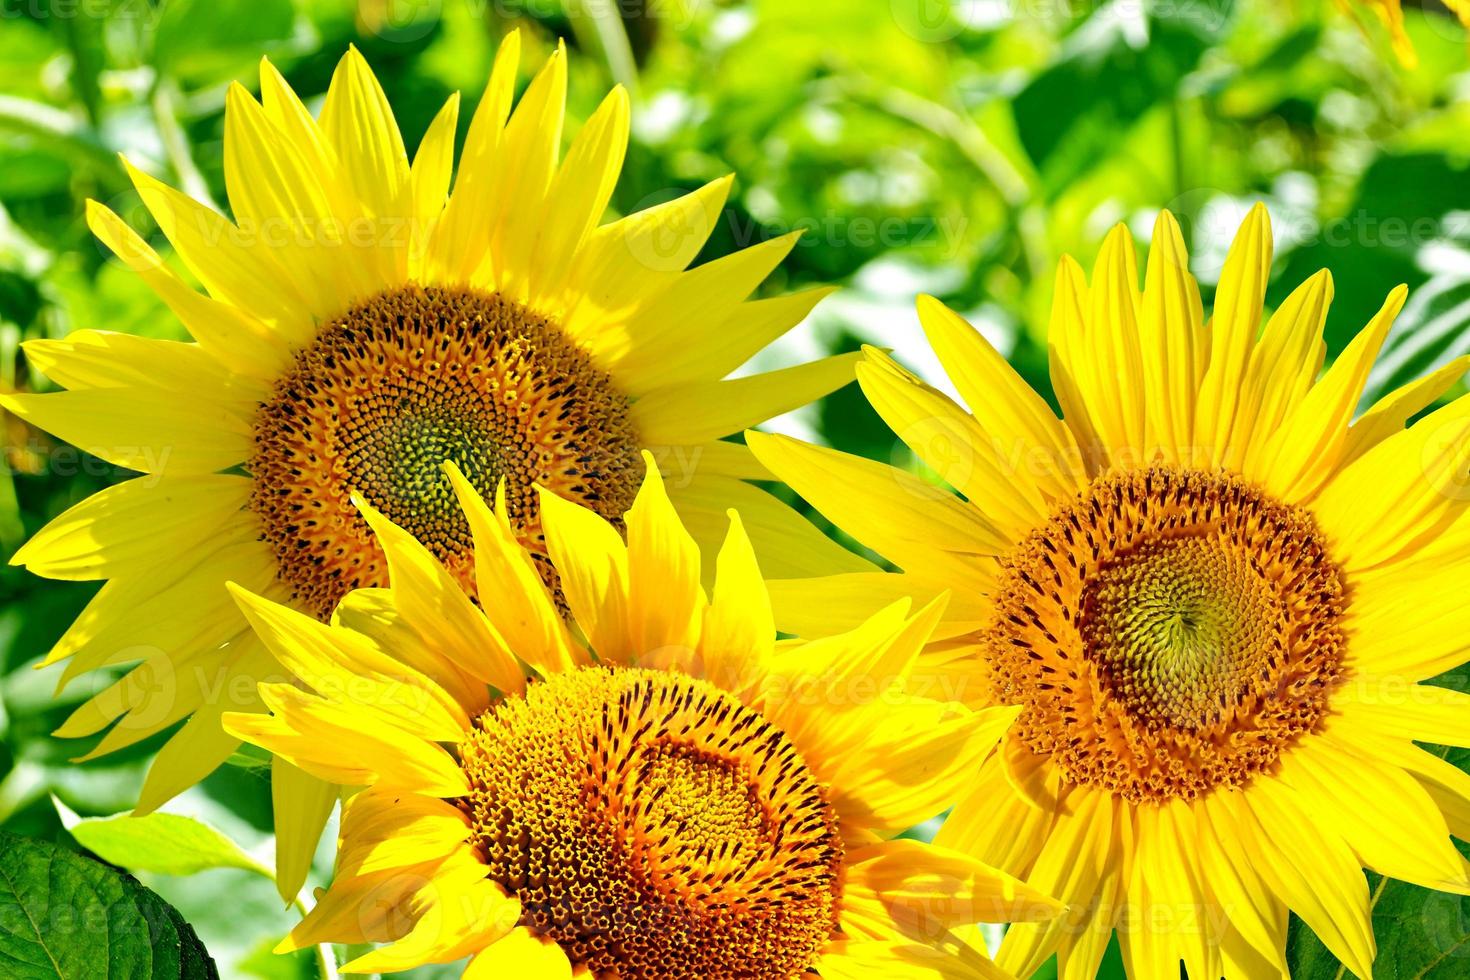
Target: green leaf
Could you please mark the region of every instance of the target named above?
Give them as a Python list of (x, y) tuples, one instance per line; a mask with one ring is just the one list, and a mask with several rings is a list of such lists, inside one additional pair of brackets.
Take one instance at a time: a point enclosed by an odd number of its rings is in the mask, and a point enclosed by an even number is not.
[(0, 832), (0, 975), (15, 980), (217, 980), (218, 972), (192, 929), (163, 900), (132, 878), (99, 862), (53, 844)]
[(239, 78), (250, 74), (263, 53), (269, 54), (283, 47), (292, 38), (295, 27), (295, 9), (289, 0), (177, 0), (163, 6), (155, 38), (154, 63), (162, 73), (191, 84), (201, 85)]
[(130, 870), (182, 876), (217, 868), (238, 868), (272, 878), (272, 872), (251, 857), (219, 830), (186, 816), (166, 813), (154, 813), (142, 816), (123, 814), (99, 818), (80, 818), (57, 800), (56, 805), (64, 826), (83, 847), (109, 862)]

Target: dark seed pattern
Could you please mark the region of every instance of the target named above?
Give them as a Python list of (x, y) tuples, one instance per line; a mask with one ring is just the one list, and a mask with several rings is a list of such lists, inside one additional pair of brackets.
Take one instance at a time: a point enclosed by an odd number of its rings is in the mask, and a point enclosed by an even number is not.
[(790, 741), (760, 715), (710, 684), (681, 675), (630, 668), (592, 667), (533, 684), (524, 697), (504, 700), (482, 715), (459, 751), (473, 791), (462, 803), (490, 877), (522, 902), (522, 924), (559, 944), (573, 963), (622, 980), (785, 980), (806, 975), (837, 927), (844, 851), (833, 807)]
[(1343, 681), (1346, 634), (1343, 623), (1349, 590), (1309, 512), (1276, 501), (1232, 475), (1158, 467), (1102, 477), (1004, 558), (993, 623), (986, 635), (996, 699), (1025, 706), (1014, 730), (1029, 751), (1050, 757), (1070, 782), (1103, 787), (1134, 803), (1192, 799), (1220, 787), (1240, 786), (1272, 766), (1291, 742), (1320, 727), (1332, 692)]
[(354, 491), (429, 548), (469, 588), (473, 582), (472, 537), (441, 464), (452, 460), (485, 498), (491, 499), (503, 477), (510, 520), (552, 587), (557, 580), (546, 553), (534, 485), (538, 483), (616, 522), (632, 502), (644, 469), (626, 400), (602, 371), (550, 321), (501, 296), (462, 288), (411, 285), (383, 292), (322, 327), (312, 344), (300, 351), (255, 419), (252, 504), (277, 559), (279, 574), (299, 602), (325, 619), (348, 590), (388, 585), (383, 554), (349, 497)]

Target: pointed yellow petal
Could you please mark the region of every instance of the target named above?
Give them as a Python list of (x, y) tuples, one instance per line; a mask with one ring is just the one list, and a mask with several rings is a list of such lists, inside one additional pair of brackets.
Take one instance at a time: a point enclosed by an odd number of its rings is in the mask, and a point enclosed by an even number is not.
[(1243, 400), (1248, 404), (1252, 401), (1246, 386), (1246, 370), (1261, 318), (1272, 255), (1272, 238), (1269, 217), (1263, 204), (1256, 204), (1243, 223), (1229, 251), (1217, 291), (1210, 328), (1211, 350), (1198, 401), (1195, 442), (1210, 462), (1235, 467), (1246, 446), (1231, 446)]
[(192, 554), (218, 534), (219, 528), (241, 518), (249, 493), (249, 481), (236, 476), (213, 475), (160, 479), (141, 477), (107, 488), (65, 511), (32, 537), (10, 558), (11, 565), (22, 565), (39, 575), (54, 579), (77, 580), (108, 578), (145, 572), (157, 564), (176, 561), (178, 554)]
[(759, 678), (774, 652), (775, 627), (770, 598), (757, 563), (756, 555), (737, 512), (731, 509), (729, 530), (717, 557), (715, 582), (712, 599), (706, 611), (699, 649), (703, 677), (728, 690), (742, 691), (746, 684)]
[(530, 302), (540, 305), (543, 299), (560, 300), (560, 292), (567, 287), (566, 275), (575, 260), (577, 251), (605, 213), (622, 167), (629, 131), (629, 100), (625, 90), (617, 85), (588, 120), (573, 142), (547, 194), (547, 208), (542, 217), (542, 230), (531, 261), (536, 273), (530, 285)]
[(425, 640), (477, 678), (506, 694), (523, 691), (526, 679), (513, 651), (463, 592), (456, 579), (418, 541), (359, 498), (353, 500), (373, 530), (386, 556), (396, 610)]
[(320, 697), (346, 705), (364, 705), (393, 720), (396, 725), (429, 741), (456, 742), (473, 726), (464, 709), (433, 681), (408, 666), (388, 659), (355, 633), (326, 625), (290, 607), (271, 602), (233, 585), (229, 589), (258, 636), (284, 666)]
[(471, 529), (475, 551), (477, 590), (484, 615), (510, 648), (541, 673), (568, 671), (587, 662), (586, 652), (571, 639), (535, 565), (515, 536), (503, 511), (493, 514), (480, 495), (452, 462), (445, 465), (448, 475)]
[(1049, 497), (1062, 497), (1076, 492), (1085, 481), (1080, 452), (1071, 431), (1057, 419), (1046, 403), (972, 325), (931, 296), (920, 296), (917, 302), (919, 317), (927, 338), (959, 392), (986, 430), (1015, 441), (1014, 456), (1029, 481), (1034, 481)]
[[(86, 214), (92, 232), (160, 297), (204, 350), (220, 364), (256, 378), (274, 380), (290, 360), (292, 340), (300, 339), (289, 330), (280, 330), (230, 304), (203, 295), (188, 286), (163, 264), (161, 257), (114, 213), (95, 201), (87, 201)], [(259, 270), (247, 267), (235, 270), (237, 275), (248, 276)], [(229, 248), (221, 250), (222, 268), (228, 268)], [(237, 286), (232, 277), (224, 279), (226, 293)]]
[[(686, 661), (694, 653), (707, 604), (701, 584), (699, 549), (679, 520), (651, 455), (645, 453), (645, 478), (626, 519), (629, 590), (629, 630), (633, 656), (640, 662), (659, 651), (671, 651)], [(660, 654), (660, 661), (667, 662), (667, 655)]]
[(513, 298), (525, 301), (530, 298), (530, 284), (535, 272), (532, 248), (537, 239), (547, 207), (547, 198), (561, 142), (567, 81), (565, 48), (562, 43), (530, 84), (504, 129), (504, 146), (496, 157), (495, 209), (483, 218), (491, 239), (491, 266), (496, 287)]
[(1309, 499), (1336, 470), (1347, 435), (1348, 425), (1356, 410), (1375, 358), (1407, 295), (1407, 288), (1400, 286), (1392, 292), (1377, 315), (1354, 339), (1286, 420), (1276, 437), (1280, 444), (1273, 467), (1264, 476), (1265, 485), (1282, 499), (1293, 500)]
[(404, 145), (389, 102), (366, 61), (355, 47), (350, 47), (335, 69), (321, 113), (320, 127), (335, 150), (346, 178), (359, 200), (365, 204), (369, 213), (379, 217), (406, 218), (405, 207), (410, 172)]
[(796, 577), (848, 571), (870, 571), (873, 567), (869, 562), (847, 550), (827, 536), (789, 506), (761, 488), (721, 474), (699, 470), (687, 478), (667, 480), (668, 491), (683, 524), (705, 554), (717, 551), (728, 529), (728, 510), (737, 510), (761, 560), (763, 573), (770, 577)]
[(310, 774), (279, 757), (273, 757), (271, 763), (271, 783), (273, 810), (273, 824), (276, 836), (276, 883), (279, 894), (288, 903), (294, 902), (305, 883), (323, 830), (339, 798), (339, 788)]
[(574, 619), (588, 638), (595, 653), (602, 659), (626, 663), (636, 654), (630, 640), (629, 580), (628, 551), (619, 533), (596, 513), (540, 488), (539, 497), (544, 532), (549, 555), (560, 576), (563, 590)]
[(1008, 548), (1011, 540), (972, 505), (897, 468), (784, 437), (750, 432), (746, 442), (762, 463), (836, 525), (903, 568), (938, 575), (953, 570), (954, 578), (973, 577), (984, 564), (984, 556), (999, 554)]
[(520, 35), (518, 30), (507, 33), (497, 53), (491, 75), (470, 124), (453, 190), (440, 219), (432, 231), (425, 258), (427, 278), (452, 282), (467, 282), (485, 258), (490, 243), (486, 225), (498, 193), (496, 162), (501, 153), (505, 138), (504, 129), (514, 94), (520, 51)]
[(810, 403), (849, 383), (860, 355), (855, 353), (826, 358), (818, 361), (753, 376), (725, 381), (699, 382), (654, 390), (634, 402), (629, 415), (646, 444), (652, 446), (689, 446), (709, 442), (740, 431)]
[(1460, 357), (1428, 375), (1410, 382), (1383, 397), (1351, 425), (1339, 465), (1344, 467), (1387, 438), (1403, 430), (1408, 420), (1435, 402), (1458, 383), (1470, 368), (1470, 357)]
[(1027, 458), (1017, 458), (1015, 434), (986, 430), (980, 422), (941, 393), (925, 384), (882, 352), (867, 347), (865, 361), (857, 366), (858, 381), (870, 403), (893, 431), (924, 462), (1009, 535), (1017, 539), (1046, 520), (1051, 509), (1037, 482), (1030, 478)]
[(1145, 448), (1161, 450), (1166, 460), (1187, 465), (1192, 462), (1195, 404), (1206, 365), (1207, 338), (1203, 330), (1199, 289), (1189, 270), (1189, 260), (1177, 221), (1168, 211), (1161, 211), (1154, 227), (1145, 276), (1145, 285), (1139, 317), (1145, 399), (1152, 445)]
[(416, 241), (421, 241), (427, 228), (438, 218), (446, 204), (453, 172), (455, 139), (460, 99), (458, 92), (452, 94), (431, 122), (420, 143), (411, 166), (409, 179), (414, 224), (412, 229)]

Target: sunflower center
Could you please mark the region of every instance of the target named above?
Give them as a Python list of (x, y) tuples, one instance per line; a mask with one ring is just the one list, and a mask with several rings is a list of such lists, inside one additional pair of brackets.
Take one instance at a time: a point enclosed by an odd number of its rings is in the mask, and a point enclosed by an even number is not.
[(559, 944), (576, 967), (626, 979), (792, 980), (810, 968), (837, 926), (843, 850), (832, 806), (786, 736), (733, 697), (698, 679), (641, 669), (596, 667), (554, 676), (487, 710), (459, 750), (473, 790), (463, 803), (491, 877), (522, 902), (522, 924)]
[(1219, 786), (1241, 785), (1272, 763), (1292, 740), (1317, 728), (1344, 667), (1346, 585), (1309, 513), (1273, 500), (1233, 476), (1163, 468), (1102, 477), (1004, 558), (996, 620), (988, 635), (998, 698), (1025, 705), (1016, 731), (1030, 751), (1051, 757), (1072, 782), (1101, 786), (1135, 802), (1192, 799)]
[(481, 494), (490, 498), (504, 479), (508, 512), (520, 539), (537, 560), (549, 584), (556, 581), (546, 554), (534, 488), (538, 483), (615, 521), (635, 496), (643, 467), (625, 396), (554, 323), (499, 295), (461, 288), (411, 285), (383, 292), (322, 327), (311, 344), (300, 351), (256, 415), (252, 503), (276, 557), (280, 576), (303, 604), (325, 618), (348, 590), (387, 585), (383, 554), (349, 497), (355, 492), (427, 546), (468, 587), (473, 579), (470, 530), (441, 466), (452, 460)]

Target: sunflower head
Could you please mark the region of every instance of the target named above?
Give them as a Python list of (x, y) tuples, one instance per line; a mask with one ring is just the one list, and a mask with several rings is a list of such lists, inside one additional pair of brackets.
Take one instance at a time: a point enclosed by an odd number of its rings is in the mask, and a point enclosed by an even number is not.
[(1297, 914), (1356, 975), (1370, 976), (1374, 945), (1363, 868), (1430, 887), (1470, 894), (1470, 875), (1450, 836), (1470, 840), (1470, 785), (1417, 742), (1470, 745), (1470, 698), (1422, 682), (1463, 661), (1469, 620), (1462, 604), (1470, 542), (1470, 397), (1427, 411), (1460, 381), (1464, 358), (1357, 411), (1376, 357), (1406, 296), (1399, 287), (1324, 372), (1324, 325), (1333, 285), (1325, 270), (1298, 287), (1268, 316), (1262, 311), (1271, 265), (1271, 231), (1264, 208), (1249, 213), (1228, 256), (1207, 322), (1177, 223), (1165, 212), (1157, 222), (1141, 288), (1130, 233), (1122, 226), (1107, 237), (1090, 280), (1072, 259), (1061, 262), (1048, 341), (1059, 417), (975, 330), (932, 298), (919, 301), (920, 320), (969, 412), (876, 350), (857, 371), (864, 393), (901, 439), (949, 486), (934, 486), (902, 471), (777, 437), (747, 436), (761, 460), (838, 525), (900, 567), (902, 574), (773, 583), (779, 626), (812, 637), (846, 625), (840, 597), (852, 587), (922, 598), (947, 590), (953, 596), (925, 656), (935, 669), (974, 682), (961, 693), (972, 704), (1014, 704), (1018, 717), (936, 837), (1059, 894), (1073, 910), (1065, 926), (1020, 924), (1009, 929), (997, 961), (1024, 976), (1056, 953), (1062, 976), (1091, 976), (1115, 930), (1133, 976), (1284, 976), (1287, 911)]
[[(731, 380), (725, 377), (807, 315), (826, 289), (753, 298), (796, 241), (788, 235), (691, 267), (718, 223), (732, 180), (723, 177), (644, 210), (607, 221), (628, 140), (630, 99), (615, 88), (562, 147), (570, 59), (559, 44), (521, 88), (520, 33), (502, 43), (456, 160), (459, 97), (450, 97), (410, 156), (385, 93), (360, 53), (351, 49), (337, 65), (319, 115), (313, 115), (274, 66), (262, 60), (258, 94), (234, 84), (225, 97), (224, 166), (228, 217), (130, 165), (131, 181), (176, 256), (202, 290), (103, 204), (88, 203), (92, 231), (172, 309), (193, 339), (186, 344), (90, 330), (26, 345), (27, 359), (66, 391), (0, 395), (5, 410), (115, 464), (144, 474), (82, 502), (40, 532), (11, 558), (43, 576), (107, 581), (46, 661), (68, 661), (64, 680), (145, 657), (135, 672), (86, 703), (59, 732), (71, 738), (104, 733), (99, 753), (126, 747), (183, 721), (188, 725), (152, 769), (139, 806), (148, 811), (203, 776), (237, 748), (217, 733), (221, 689), (253, 690), (275, 667), (224, 588), (231, 581), (325, 620), (352, 589), (386, 587), (392, 568), (353, 495), (420, 540), (466, 590), (475, 586), (474, 537), (442, 468), (452, 462), (482, 498), (504, 487), (504, 517), (563, 613), (570, 612), (543, 536), (538, 486), (616, 523), (633, 502), (650, 450), (670, 475), (670, 497), (705, 548), (718, 548), (726, 509), (739, 505), (774, 570), (793, 575), (867, 567), (749, 481), (769, 478), (745, 447), (724, 437), (817, 398), (852, 379), (852, 355)], [(288, 845), (281, 889), (294, 894), (310, 855)]]
[(677, 517), (655, 467), (645, 460), (646, 477), (620, 528), (590, 508), (541, 489), (547, 548), (562, 578), (570, 626), (513, 530), (504, 498), (494, 511), (457, 468), (449, 473), (475, 548), (477, 606), (433, 553), (362, 499), (359, 504), (387, 554), (391, 588), (351, 593), (330, 625), (241, 591), (242, 608), (295, 682), (262, 686), (267, 713), (230, 715), (227, 728), (323, 780), (366, 787), (345, 805), (336, 880), (288, 943), (393, 941), (353, 965), (373, 971), (474, 955), (467, 977), (518, 975), (531, 967), (651, 980), (781, 980), (901, 968), (927, 976), (991, 976), (995, 969), (950, 934), (951, 927), (1002, 918), (1050, 918), (1058, 906), (1034, 890), (956, 854), (889, 837), (943, 810), (1015, 715), (1013, 709), (973, 710), (918, 695), (920, 652), (944, 606), (896, 602), (845, 635), (777, 648), (769, 599), (743, 526), (733, 513), (710, 593), (702, 584), (700, 551)]

